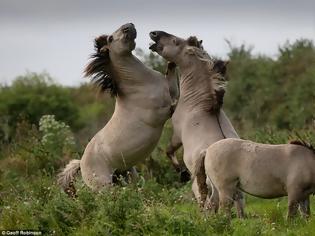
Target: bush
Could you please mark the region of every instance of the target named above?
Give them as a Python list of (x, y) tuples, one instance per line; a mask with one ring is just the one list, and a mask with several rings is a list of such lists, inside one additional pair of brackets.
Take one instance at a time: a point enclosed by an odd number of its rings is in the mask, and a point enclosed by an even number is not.
[(15, 139), (10, 145), (10, 149), (8, 149), (7, 157), (1, 161), (4, 171), (3, 175), (7, 178), (11, 178), (15, 177), (36, 175), (40, 173), (53, 174), (67, 161), (77, 155), (77, 152), (74, 138), (69, 127), (62, 122), (56, 121), (53, 115), (42, 116), (40, 122), (39, 131), (35, 125), (31, 125), (25, 121), (17, 125), (17, 129)]
[(277, 129), (299, 129), (303, 128), (314, 129), (313, 123), (315, 119), (314, 113), (315, 109), (315, 48), (313, 42), (309, 40), (299, 40), (292, 44), (288, 43), (279, 49), (279, 58), (273, 59), (263, 56), (252, 56), (251, 49), (244, 46), (236, 47), (231, 45), (231, 51), (229, 55), (231, 62), (228, 66), (228, 76), (230, 79), (225, 100), (225, 108), (234, 125), (244, 132), (250, 131), (258, 128), (273, 127)]
[(78, 118), (78, 109), (71, 99), (70, 90), (61, 86), (54, 84), (52, 78), (47, 74), (29, 73), (24, 76), (21, 76), (16, 79), (11, 86), (4, 86), (0, 87), (0, 123), (1, 121), (0, 129), (2, 134), (2, 138), (8, 139), (14, 136), (16, 125), (23, 120), (27, 121), (31, 124), (37, 124), (42, 116), (48, 114), (54, 114), (58, 120), (64, 121), (73, 128), (76, 128), (78, 124), (75, 122)]
[(73, 135), (70, 129), (70, 127), (63, 122), (59, 122), (55, 120), (55, 116), (53, 115), (44, 115), (46, 116), (42, 116), (39, 122), (39, 131), (41, 131), (42, 132), (41, 143), (47, 151), (54, 152), (63, 155), (70, 150), (74, 150), (75, 144), (74, 136)]

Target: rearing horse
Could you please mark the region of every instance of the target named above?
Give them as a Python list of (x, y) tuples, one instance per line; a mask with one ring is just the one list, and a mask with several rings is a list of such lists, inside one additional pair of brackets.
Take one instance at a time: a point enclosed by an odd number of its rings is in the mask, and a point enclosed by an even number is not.
[(192, 189), (198, 202), (203, 205), (207, 196), (206, 176), (204, 172), (196, 173), (197, 169), (195, 165), (201, 157), (201, 153), (211, 144), (226, 137), (231, 137), (238, 138), (237, 133), (221, 108), (226, 82), (222, 74), (225, 74), (225, 64), (221, 61), (214, 62), (203, 49), (200, 42), (196, 37), (190, 37), (186, 40), (167, 33), (162, 31), (152, 31), (150, 36), (154, 43), (150, 48), (167, 60), (173, 62), (179, 67), (180, 75), (180, 94), (177, 106), (172, 117), (173, 133), (171, 144), (168, 149), (168, 154), (172, 159), (175, 166), (177, 165), (174, 153), (182, 144), (184, 149), (184, 155), (183, 159), (185, 164), (188, 169), (196, 178), (193, 179)]
[(135, 47), (136, 30), (133, 24), (129, 23), (122, 26), (111, 35), (103, 35), (95, 39), (95, 46), (96, 52), (92, 57), (92, 59), (85, 69), (85, 76), (92, 76), (94, 82), (98, 85), (105, 91), (109, 91), (116, 99), (115, 110), (110, 120), (91, 140), (87, 145), (81, 160), (72, 160), (59, 175), (59, 184), (67, 191), (71, 194), (76, 193), (73, 184), (75, 174), (81, 169), (82, 176), (85, 183), (95, 191), (113, 182), (112, 176), (115, 170), (123, 171), (129, 169), (149, 156), (157, 144), (161, 135), (164, 124), (171, 115), (171, 105), (170, 86), (176, 78), (174, 68), (170, 68), (168, 71), (167, 79), (158, 72), (147, 67), (131, 53)]

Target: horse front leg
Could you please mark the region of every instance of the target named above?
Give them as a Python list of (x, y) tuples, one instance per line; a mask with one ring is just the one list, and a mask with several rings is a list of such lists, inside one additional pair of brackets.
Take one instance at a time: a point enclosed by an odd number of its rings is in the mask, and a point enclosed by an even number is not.
[(171, 141), (167, 147), (166, 152), (167, 157), (169, 158), (173, 166), (177, 172), (180, 172), (181, 170), (180, 165), (175, 154), (175, 153), (182, 145), (182, 143), (180, 139), (174, 134), (172, 135)]
[(190, 173), (186, 167), (181, 165), (178, 160), (175, 154), (175, 153), (182, 145), (182, 143), (178, 137), (174, 133), (171, 140), (171, 141), (167, 147), (166, 152), (167, 157), (169, 158), (174, 168), (180, 175), (180, 181), (183, 182), (188, 182), (191, 178)]

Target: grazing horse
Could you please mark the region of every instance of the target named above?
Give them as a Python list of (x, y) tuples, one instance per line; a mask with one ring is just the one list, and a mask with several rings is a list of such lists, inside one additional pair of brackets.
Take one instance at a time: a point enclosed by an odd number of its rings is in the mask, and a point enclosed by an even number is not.
[(92, 57), (92, 59), (85, 69), (85, 76), (91, 76), (93, 81), (104, 91), (108, 91), (116, 98), (115, 109), (113, 115), (109, 121), (91, 140), (87, 145), (81, 160), (72, 160), (59, 175), (59, 184), (68, 192), (73, 195), (75, 191), (73, 183), (76, 174), (80, 169), (85, 183), (94, 190), (97, 190), (113, 183), (113, 174), (116, 170), (122, 172), (131, 168), (137, 163), (144, 161), (145, 158), (149, 156), (157, 144), (161, 135), (164, 124), (171, 115), (171, 107), (172, 99), (170, 95), (170, 85), (174, 83), (171, 79), (176, 79), (175, 72), (175, 68), (169, 68), (167, 78), (158, 72), (147, 67), (131, 53), (135, 47), (136, 30), (134, 24), (130, 23), (122, 26), (111, 35), (102, 35), (95, 39), (95, 46), (96, 52)]
[(199, 40), (195, 37), (190, 37), (186, 40), (167, 33), (162, 31), (154, 31), (149, 34), (154, 43), (150, 47), (151, 50), (156, 52), (168, 61), (174, 62), (179, 67), (180, 75), (180, 96), (174, 113), (172, 117), (173, 133), (171, 144), (168, 149), (168, 156), (173, 159), (173, 164), (177, 167), (176, 158), (173, 153), (183, 144), (184, 154), (183, 159), (186, 166), (192, 174), (196, 173), (196, 177), (193, 180), (192, 189), (199, 204), (203, 206), (208, 193), (206, 182), (206, 176), (204, 172), (196, 172), (195, 164), (201, 158), (200, 153), (211, 144), (226, 137), (233, 137), (238, 138), (237, 134), (230, 122), (221, 108), (225, 89), (226, 81), (223, 75), (225, 72), (225, 63), (221, 61), (214, 62), (203, 49)]
[[(315, 149), (311, 145), (301, 141), (293, 141), (288, 144), (275, 145), (255, 143), (251, 141), (231, 138), (218, 141), (210, 146), (206, 151), (204, 163), (205, 172), (211, 180), (213, 187), (211, 200), (216, 209), (219, 207), (225, 209), (229, 215), (233, 202), (241, 190), (242, 191), (254, 196), (268, 199), (288, 196), (288, 218), (295, 217), (299, 205), (302, 214), (307, 218), (310, 214), (310, 208), (309, 195), (315, 193)], [(240, 217), (245, 216), (242, 208), (241, 213)], [(203, 158), (199, 160), (203, 162)]]

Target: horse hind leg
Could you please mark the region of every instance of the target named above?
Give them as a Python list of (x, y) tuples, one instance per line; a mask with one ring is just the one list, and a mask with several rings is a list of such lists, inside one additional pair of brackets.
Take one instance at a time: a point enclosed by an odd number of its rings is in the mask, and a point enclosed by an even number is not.
[(245, 217), (244, 206), (245, 208), (245, 203), (244, 194), (240, 191), (239, 190), (235, 193), (234, 198), (234, 203), (237, 213), (238, 218), (243, 218)]
[(210, 188), (209, 186), (208, 196), (210, 196), (207, 200), (205, 205), (205, 209), (208, 210), (209, 210), (214, 213), (217, 213), (219, 208), (219, 195), (218, 191), (212, 183), (211, 184)]
[(113, 182), (113, 178), (114, 170), (112, 170), (108, 168), (101, 168), (100, 166), (96, 169), (86, 168), (82, 168), (82, 176), (85, 183), (94, 191), (99, 191), (103, 188), (105, 187), (112, 186)]
[(139, 175), (135, 167), (132, 167), (131, 169), (127, 171), (128, 182), (130, 183), (134, 183), (139, 179)]
[(108, 173), (110, 174), (95, 175), (93, 179), (93, 185), (92, 189), (95, 191), (99, 191), (106, 187), (112, 186), (113, 184), (112, 177), (113, 173)]
[(225, 191), (219, 191), (219, 207), (220, 211), (225, 213), (230, 219), (231, 217), (231, 209), (233, 205), (234, 200), (233, 197), (233, 192), (224, 190)]
[(201, 172), (196, 175), (196, 178), (194, 178), (192, 186), (192, 190), (194, 194), (197, 201), (202, 209), (204, 206), (207, 198), (208, 192), (208, 188), (206, 182), (206, 174)]
[(124, 185), (136, 182), (139, 176), (135, 167), (133, 167), (125, 171), (123, 171), (115, 170), (112, 176), (112, 180), (113, 184), (120, 184)]
[(301, 187), (294, 187), (288, 190), (288, 211), (287, 218), (288, 220), (293, 218), (297, 215), (299, 204), (302, 200), (306, 200), (305, 199), (303, 192), (300, 188)]
[(301, 213), (304, 218), (309, 218), (310, 216), (310, 203), (309, 194), (306, 198), (299, 202), (299, 206), (300, 210)]
[[(229, 218), (233, 215), (231, 215), (231, 210), (235, 201), (236, 197), (239, 197), (239, 191), (235, 182), (233, 181), (229, 181), (225, 183), (223, 183), (219, 186), (216, 186), (219, 193), (219, 208), (221, 212), (223, 211)], [(241, 214), (238, 214), (238, 216), (241, 216)]]

